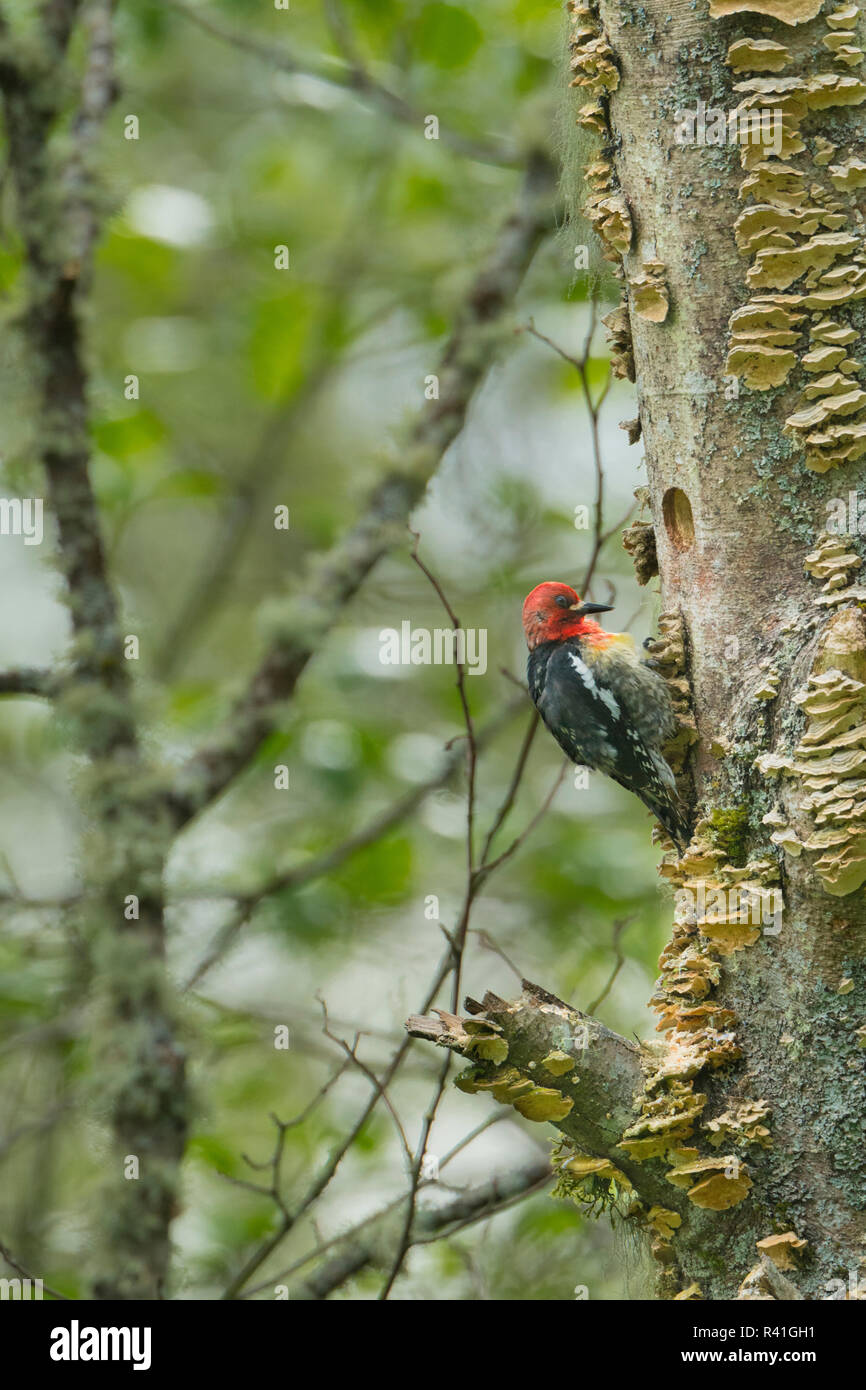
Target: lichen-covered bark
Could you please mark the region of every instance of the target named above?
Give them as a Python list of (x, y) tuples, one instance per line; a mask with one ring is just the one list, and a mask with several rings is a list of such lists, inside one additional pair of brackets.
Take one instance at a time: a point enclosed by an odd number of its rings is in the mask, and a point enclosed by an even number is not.
[[(861, 1049), (864, 926), (858, 796), (858, 698), (866, 629), (849, 607), (864, 598), (849, 582), (858, 565), (859, 536), (848, 547), (850, 566), (824, 565), (829, 595), (816, 586), (814, 547), (827, 518), (826, 501), (856, 487), (862, 405), (856, 349), (863, 330), (864, 252), (856, 137), (866, 93), (858, 68), (859, 11), (779, 0), (736, 3), (615, 4), (601, 0), (593, 15), (616, 73), (601, 90), (577, 55), (576, 76), (602, 106), (610, 181), (633, 228), (621, 264), (667, 627), (679, 629), (690, 710), (696, 733), (686, 763), (699, 825), (688, 857), (664, 865), (682, 908), (656, 997), (670, 1046), (654, 1095), (676, 1084), (705, 1099), (691, 1132), (673, 1132), (681, 1163), (721, 1134), (737, 1141), (752, 1186), (735, 1206), (685, 1223), (673, 1240), (679, 1277), (711, 1297), (731, 1297), (756, 1261), (756, 1241), (794, 1226), (808, 1248), (783, 1257), (806, 1296), (826, 1296), (826, 1281), (861, 1269), (864, 1204), (863, 1140), (866, 1060)], [(682, 143), (698, 132), (699, 102), (727, 113), (767, 113), (767, 122), (732, 144), (730, 121), (715, 130), (725, 143)], [(809, 671), (817, 734), (798, 756)], [(747, 1136), (754, 1114), (769, 1116), (770, 1147)], [(647, 302), (647, 278), (663, 285), (667, 306)]]
[[(613, 166), (635, 229), (623, 267), (664, 608), (681, 619), (696, 738), (688, 760), (699, 823), (690, 862), (665, 870), (680, 889), (684, 913), (670, 956), (696, 951), (718, 968), (659, 993), (674, 1042), (690, 1034), (670, 1000), (694, 1007), (706, 999), (730, 1012), (714, 1033), (729, 1033), (736, 1053), (715, 1063), (708, 1038), (693, 1088), (708, 1098), (688, 1145), (707, 1152), (708, 1121), (745, 1100), (767, 1103), (772, 1147), (742, 1145), (752, 1188), (737, 1206), (685, 1224), (673, 1241), (682, 1283), (698, 1282), (705, 1297), (731, 1297), (756, 1261), (755, 1241), (793, 1227), (809, 1246), (788, 1260), (806, 1297), (826, 1297), (828, 1280), (860, 1276), (863, 1250), (866, 1065), (862, 1043), (866, 909), (856, 870), (841, 886), (854, 889), (839, 897), (816, 868), (824, 849), (801, 849), (818, 830), (808, 793), (832, 800), (837, 782), (857, 860), (858, 748), (863, 748), (855, 701), (836, 713), (844, 750), (828, 749), (811, 789), (804, 774), (768, 767), (761, 757), (793, 760), (805, 725), (801, 695), (814, 668), (861, 675), (866, 649), (862, 619), (845, 617), (864, 595), (840, 583), (827, 597), (805, 565), (828, 518), (826, 501), (858, 487), (856, 456), (825, 467), (808, 453), (833, 450), (785, 424), (809, 401), (856, 393), (862, 332), (863, 221), (847, 175), (821, 157), (830, 140), (840, 161), (856, 152), (866, 87), (823, 41), (844, 23), (863, 33), (856, 6), (825, 16), (786, 0), (776, 5), (719, 5), (740, 12), (713, 19), (703, 3), (601, 4), (598, 11), (620, 78), (608, 102)], [(681, 145), (682, 114), (704, 103), (731, 112), (752, 96), (782, 112), (782, 156), (755, 145)], [(630, 283), (647, 260), (662, 265), (671, 308), (661, 323), (640, 312)], [(783, 385), (771, 387), (736, 356), (738, 328), (766, 351), (795, 353)], [(805, 357), (823, 346), (814, 329), (839, 336), (852, 358), (832, 356), (852, 381), (827, 381)], [(744, 39), (776, 43), (787, 53), (782, 84)], [(717, 892), (744, 885), (756, 907), (744, 927)], [(792, 202), (830, 220), (816, 232), (781, 222)], [(822, 260), (812, 238), (836, 234), (843, 250)], [(797, 263), (775, 278), (765, 264), (783, 252)], [(764, 182), (756, 194), (742, 188), (757, 169)], [(858, 423), (860, 409), (846, 411), (829, 422)], [(765, 221), (745, 224), (743, 210), (757, 207)], [(854, 536), (846, 548), (854, 554), (853, 573), (862, 543)], [(787, 195), (778, 193), (784, 164)]]
[[(627, 540), (645, 582), (659, 565), (663, 613), (653, 654), (674, 695), (681, 728), (671, 760), (694, 811), (695, 834), (685, 856), (669, 847), (660, 870), (675, 892), (675, 921), (653, 1000), (665, 1045), (650, 1056), (620, 1141), (589, 1133), (578, 1096), (567, 1114), (572, 1139), (588, 1153), (570, 1171), (589, 1175), (594, 1157), (626, 1170), (654, 1236), (663, 1296), (722, 1299), (862, 1297), (866, 1190), (866, 968), (866, 590), (857, 581), (864, 554), (855, 496), (866, 451), (866, 402), (859, 351), (866, 327), (866, 243), (860, 189), (866, 182), (861, 139), (866, 83), (861, 75), (863, 18), (856, 4), (821, 7), (812, 0), (653, 0), (577, 0), (569, 6), (576, 121), (597, 142), (581, 187), (566, 190), (590, 218), (623, 289), (620, 307), (608, 317), (615, 373), (636, 382), (655, 544), (634, 531)], [(538, 1051), (518, 1068), (524, 1078), (544, 1063)]]

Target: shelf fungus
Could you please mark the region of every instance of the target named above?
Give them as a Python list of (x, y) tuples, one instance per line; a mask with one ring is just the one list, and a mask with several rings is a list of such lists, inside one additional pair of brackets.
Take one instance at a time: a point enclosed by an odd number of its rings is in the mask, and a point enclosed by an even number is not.
[(644, 586), (659, 573), (655, 532), (653, 525), (648, 521), (636, 520), (622, 532), (622, 546), (631, 557), (634, 565), (635, 575), (638, 584)]
[(823, 0), (710, 0), (709, 14), (711, 18), (716, 19), (739, 13), (758, 14), (774, 18), (790, 26), (795, 26), (813, 19), (819, 14)]
[(603, 317), (601, 321), (606, 330), (610, 355), (612, 376), (635, 382), (635, 370), (631, 332), (626, 305), (622, 302), (618, 307)]
[(632, 222), (625, 198), (621, 191), (611, 191), (609, 180), (603, 187), (589, 197), (584, 207), (585, 215), (602, 241), (604, 258), (618, 264), (630, 249), (633, 233)]
[(608, 126), (604, 109), (599, 102), (595, 101), (584, 104), (579, 110), (576, 119), (576, 124), (597, 134), (603, 136), (608, 135)]
[(756, 1248), (770, 1259), (777, 1269), (784, 1271), (795, 1271), (798, 1267), (796, 1256), (807, 1248), (808, 1242), (804, 1239), (799, 1238), (792, 1229), (781, 1234), (768, 1236), (755, 1242)]
[(625, 1132), (619, 1145), (638, 1161), (660, 1157), (673, 1164), (668, 1180), (687, 1189), (690, 1202), (709, 1210), (725, 1210), (745, 1199), (752, 1182), (739, 1158), (702, 1156), (696, 1147), (684, 1147), (698, 1124), (714, 1148), (726, 1143), (769, 1145), (768, 1108), (763, 1101), (743, 1101), (707, 1124), (700, 1121), (708, 1098), (697, 1086), (699, 1076), (738, 1061), (742, 1052), (736, 1036), (737, 1015), (711, 994), (721, 979), (723, 958), (756, 942), (766, 921), (777, 923), (782, 912), (778, 864), (768, 858), (735, 865), (728, 861), (728, 850), (713, 842), (714, 821), (701, 821), (684, 856), (667, 855), (661, 870), (675, 888), (676, 912), (671, 939), (659, 958), (660, 975), (650, 1003), (658, 1015), (657, 1030), (667, 1036), (664, 1052), (653, 1056), (638, 1118)]
[(666, 1174), (667, 1180), (673, 1185), (686, 1189), (689, 1200), (701, 1208), (719, 1211), (727, 1210), (743, 1201), (747, 1196), (752, 1184), (745, 1166), (736, 1156), (728, 1155), (723, 1157), (691, 1159), (677, 1165)]
[(695, 1124), (708, 1100), (704, 1094), (695, 1094), (690, 1086), (682, 1082), (675, 1081), (667, 1083), (659, 1097), (643, 1099), (639, 1118), (626, 1129), (618, 1146), (627, 1152), (630, 1157), (641, 1162), (654, 1157), (667, 1157), (692, 1135)]
[(856, 156), (852, 156), (838, 164), (828, 166), (828, 173), (831, 181), (836, 189), (845, 192), (858, 189), (866, 185), (866, 162)]
[(665, 279), (663, 263), (655, 259), (643, 260), (642, 270), (630, 276), (628, 281), (633, 307), (638, 316), (652, 323), (661, 323), (666, 319), (669, 309), (669, 293)]
[(866, 883), (866, 618), (859, 609), (848, 607), (830, 617), (805, 688), (793, 697), (809, 721), (792, 755), (764, 755), (756, 760), (756, 767), (766, 775), (781, 774), (797, 785), (797, 809), (812, 820), (812, 831), (806, 838), (788, 833), (788, 828), (772, 837), (788, 852), (815, 854), (814, 870), (829, 894), (846, 897)]
[(814, 163), (819, 166), (828, 165), (838, 147), (836, 144), (822, 136), (816, 136), (814, 143)]
[(739, 195), (741, 201), (753, 196), (758, 204), (772, 205), (782, 210), (799, 207), (806, 199), (808, 191), (805, 187), (805, 174), (790, 165), (779, 162), (760, 161), (756, 163), (740, 186)]
[(771, 40), (746, 38), (733, 42), (730, 46), (725, 60), (734, 72), (778, 72), (792, 61), (791, 51), (782, 44)]
[(504, 1067), (491, 1074), (470, 1068), (464, 1071), (454, 1080), (457, 1088), (466, 1093), (472, 1094), (487, 1090), (497, 1102), (511, 1106), (527, 1119), (538, 1123), (557, 1122), (570, 1113), (574, 1103), (572, 1099), (563, 1095), (557, 1088), (537, 1086), (515, 1068)]
[(600, 97), (614, 91), (618, 87), (620, 78), (614, 55), (600, 19), (592, 7), (571, 0), (568, 7), (571, 18), (571, 55), (570, 66), (574, 74), (571, 85), (586, 88), (593, 97)]
[[(866, 79), (859, 69), (864, 57), (854, 25), (860, 13), (856, 5), (842, 5), (830, 12), (820, 49), (823, 71), (788, 72), (794, 60), (786, 46), (773, 40), (740, 39), (730, 45), (727, 61), (734, 73), (758, 74), (733, 83), (740, 102), (730, 119), (745, 173), (739, 197), (748, 204), (733, 225), (738, 250), (751, 261), (744, 276), (751, 299), (731, 316), (726, 372), (741, 379), (750, 390), (765, 391), (783, 386), (798, 366), (810, 377), (783, 428), (803, 446), (805, 466), (819, 474), (866, 456), (866, 394), (859, 379), (863, 364), (844, 350), (859, 337), (855, 328), (832, 315), (866, 298), (866, 242), (862, 215), (852, 201), (866, 184), (866, 161), (849, 150), (838, 156), (839, 145), (820, 135), (810, 135), (808, 151), (800, 128), (811, 112), (862, 105), (866, 100)], [(711, 17), (747, 12), (771, 15), (790, 25), (816, 18), (821, 7), (808, 0), (711, 0)], [(815, 170), (811, 180), (806, 169), (787, 160), (810, 153)], [(813, 319), (808, 348), (801, 337), (806, 313)]]
[(858, 66), (863, 60), (864, 56), (863, 51), (856, 42), (857, 36), (854, 31), (836, 30), (823, 37), (822, 44), (832, 53), (834, 61), (849, 67)]
[(667, 683), (677, 721), (677, 730), (672, 741), (664, 746), (665, 757), (676, 775), (681, 774), (690, 747), (698, 738), (692, 706), (692, 692), (687, 676), (684, 623), (681, 614), (669, 611), (660, 614), (657, 626), (658, 634), (655, 640), (647, 644), (647, 651), (654, 667)]
[(715, 1148), (724, 1143), (733, 1143), (745, 1146), (749, 1145), (770, 1148), (772, 1143), (771, 1134), (765, 1122), (769, 1119), (769, 1106), (765, 1100), (743, 1100), (715, 1118), (704, 1121), (701, 1126), (707, 1133), (709, 1143)]
[(821, 595), (814, 601), (820, 607), (831, 608), (854, 602), (866, 602), (866, 588), (854, 585), (854, 576), (863, 564), (863, 558), (850, 548), (843, 536), (824, 533), (820, 536), (816, 549), (804, 559), (804, 570), (814, 578), (822, 583)]
[(764, 245), (757, 251), (754, 263), (745, 277), (750, 288), (788, 289), (806, 274), (828, 269), (840, 256), (849, 254), (859, 246), (858, 237), (845, 232), (826, 232), (817, 234), (798, 245)]
[(728, 373), (743, 378), (750, 389), (765, 390), (784, 383), (797, 361), (793, 346), (802, 340), (802, 332), (798, 326), (806, 318), (804, 314), (771, 302), (759, 303), (754, 302), (734, 312), (730, 321), (731, 342), (726, 367)]
[(607, 1182), (614, 1182), (627, 1191), (631, 1191), (632, 1185), (627, 1177), (607, 1158), (598, 1158), (583, 1154), (575, 1154), (560, 1165), (556, 1171), (566, 1173), (579, 1182), (584, 1182), (589, 1179), (601, 1179)]
[(767, 659), (760, 663), (762, 671), (760, 683), (753, 692), (753, 698), (760, 702), (769, 702), (775, 700), (778, 696), (781, 677), (780, 673)]

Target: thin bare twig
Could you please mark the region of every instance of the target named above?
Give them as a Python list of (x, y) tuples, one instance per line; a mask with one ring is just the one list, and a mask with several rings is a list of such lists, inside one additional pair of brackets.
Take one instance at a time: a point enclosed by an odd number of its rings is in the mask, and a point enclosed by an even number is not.
[(624, 955), (619, 944), (622, 933), (625, 929), (634, 919), (633, 915), (626, 918), (616, 920), (613, 925), (612, 944), (615, 954), (615, 963), (604, 989), (588, 1007), (587, 1013), (594, 1016), (598, 1008), (608, 995), (625, 961)]
[[(379, 1085), (360, 1113), (351, 1129), (339, 1142), (314, 1179), (304, 1196), (292, 1212), (285, 1215), (275, 1231), (252, 1253), (236, 1276), (231, 1280), (221, 1298), (228, 1300), (238, 1297), (249, 1278), (261, 1265), (298, 1221), (308, 1212), (332, 1181), (344, 1158), (364, 1128), (380, 1100), (383, 1088), (387, 1088), (399, 1070), (412, 1045), (413, 1039), (407, 1035), (396, 1050), (380, 1080)], [(439, 963), (426, 996), (425, 1010), (431, 1007), (451, 969), (452, 951), (450, 947)]]
[(519, 754), (506, 795), (484, 841), (481, 858), (482, 863), (487, 862), (493, 839), (513, 807), (540, 720), (537, 710), (532, 710)]
[[(294, 891), (316, 879), (332, 873), (351, 857), (379, 841), (393, 827), (406, 821), (431, 794), (450, 782), (465, 760), (463, 750), (453, 752), (439, 771), (426, 781), (421, 783), (376, 816), (364, 827), (335, 846), (290, 869), (276, 875), (259, 889), (247, 894), (210, 894), (194, 890), (181, 894), (181, 900), (213, 896), (234, 898), (235, 908), (195, 967), (184, 986), (186, 990), (194, 988), (202, 978), (228, 951), (255, 911), (265, 899), (286, 891)], [(481, 729), (476, 731), (476, 754), (525, 706), (522, 700), (509, 703)]]
[(475, 935), (481, 945), (500, 957), (520, 982), (526, 977), (526, 972), (518, 968), (510, 958), (486, 930), (473, 929), (472, 934)]
[(0, 673), (0, 695), (17, 695), (50, 696), (55, 692), (57, 679), (55, 674), (48, 669), (32, 668), (20, 668)]
[(402, 1123), (385, 1087), (369, 1066), (358, 1057), (357, 1050), (362, 1034), (357, 1033), (352, 1047), (330, 1030), (327, 1007), (323, 998), (319, 997), (324, 1019), (323, 1032), (325, 1036), (343, 1050), (348, 1063), (355, 1066), (371, 1083), (378, 1091), (395, 1125), (407, 1165), (407, 1171), (411, 1172), (413, 1157)]
[(593, 399), (589, 379), (589, 366), (592, 343), (597, 326), (598, 304), (598, 290), (594, 285), (590, 299), (590, 320), (580, 357), (569, 353), (546, 335), (537, 330), (531, 318), (524, 329), (532, 336), (549, 347), (560, 357), (574, 367), (579, 376), (590, 423), (595, 475), (594, 523), (592, 545), (581, 589), (583, 595), (590, 594), (593, 577), (602, 547), (613, 531), (605, 533), (603, 521), (604, 507), (604, 472), (599, 429), (599, 416), (612, 382), (612, 376), (609, 361), (604, 385), (597, 398)]
[[(468, 698), (465, 663), (457, 659), (455, 663), (457, 688), (466, 734), (467, 791), (466, 832), (466, 886), (460, 920), (453, 936), (446, 934), (452, 949), (452, 1010), (459, 999), (462, 961), (472, 903), (476, 889), (476, 873), (474, 841), (475, 806), (478, 753), (474, 722)], [(423, 1118), (419, 1142), (412, 1166), (406, 1210), (401, 1237), (390, 1271), (379, 1295), (380, 1301), (386, 1301), (401, 1270), (411, 1243), (411, 1232), (415, 1214), (419, 1184), (430, 1134), (451, 1066), (451, 1054), (446, 1052), (433, 1093)], [(439, 598), (455, 632), (460, 629), (460, 622), (440, 583), (418, 554), (420, 535), (413, 531), (414, 542), (411, 558), (428, 580)]]
[(0, 1243), (0, 1255), (8, 1265), (25, 1279), (41, 1285), (42, 1290), (52, 1298), (61, 1301), (70, 1301), (66, 1295), (38, 1280), (35, 1276), (13, 1257), (8, 1249), (4, 1244)]
[[(513, 775), (486, 839), (480, 862), (476, 862), (474, 847), (475, 806), (478, 753), (473, 719), (467, 695), (465, 666), (457, 661), (457, 688), (466, 731), (467, 755), (467, 865), (466, 884), (458, 923), (453, 933), (444, 932), (451, 947), (451, 1013), (459, 1007), (463, 959), (473, 905), (487, 878), (517, 851), (547, 811), (564, 776), (565, 764), (548, 796), (537, 814), (504, 852), (491, 862), (488, 856), (494, 835), (507, 816), (513, 804), (526, 767), (535, 726), (530, 725), (524, 738)], [(451, 1066), (451, 1053), (447, 1052), (430, 1101), (423, 1117), (419, 1144), (416, 1152), (401, 1239), (386, 1281), (379, 1295), (379, 1300), (387, 1300), (401, 1270), (410, 1246), (420, 1178), (430, 1134)], [(428, 579), (438, 596), (455, 630), (460, 626), (458, 618), (440, 583), (417, 554), (420, 538), (415, 532), (412, 558)]]

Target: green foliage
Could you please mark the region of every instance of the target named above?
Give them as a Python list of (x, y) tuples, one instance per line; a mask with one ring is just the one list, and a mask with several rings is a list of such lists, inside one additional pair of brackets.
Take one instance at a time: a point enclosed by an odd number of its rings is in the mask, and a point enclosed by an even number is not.
[(420, 59), (445, 69), (462, 67), (472, 59), (482, 41), (482, 31), (474, 17), (467, 9), (436, 0), (431, 0), (421, 8), (412, 30), (415, 52)]

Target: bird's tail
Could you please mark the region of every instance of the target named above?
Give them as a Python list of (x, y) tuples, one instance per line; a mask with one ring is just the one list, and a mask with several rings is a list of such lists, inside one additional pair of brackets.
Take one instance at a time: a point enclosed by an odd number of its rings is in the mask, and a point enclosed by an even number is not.
[(654, 790), (640, 795), (645, 805), (651, 810), (667, 833), (673, 840), (681, 854), (685, 852), (691, 839), (691, 829), (687, 818), (685, 806), (676, 789)]

